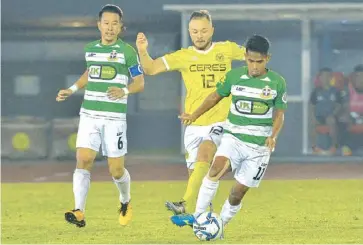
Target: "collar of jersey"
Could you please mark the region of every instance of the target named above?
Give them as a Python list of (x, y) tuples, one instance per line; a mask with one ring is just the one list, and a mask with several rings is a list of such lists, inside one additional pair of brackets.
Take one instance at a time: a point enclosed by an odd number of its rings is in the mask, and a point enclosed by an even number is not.
[(214, 48), (215, 44), (213, 41), (212, 44), (207, 50), (199, 50), (197, 49), (193, 46), (192, 45), (193, 50), (199, 53), (203, 54), (207, 54), (208, 53)]

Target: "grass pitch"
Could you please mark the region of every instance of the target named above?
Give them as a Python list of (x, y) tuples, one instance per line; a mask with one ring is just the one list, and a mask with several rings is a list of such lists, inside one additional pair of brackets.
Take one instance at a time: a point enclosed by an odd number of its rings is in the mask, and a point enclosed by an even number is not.
[[(111, 182), (93, 182), (87, 200), (86, 221), (88, 225), (84, 228), (77, 228), (66, 223), (64, 219), (64, 211), (73, 208), (73, 196), (71, 183), (42, 183), (2, 184), (2, 243), (15, 243), (70, 244), (89, 243), (94, 244), (121, 243), (125, 244), (138, 243), (200, 243), (189, 227), (180, 228), (173, 226), (169, 220), (170, 214), (164, 207), (165, 200), (178, 200), (183, 193), (186, 182), (132, 182), (132, 201), (134, 217), (132, 223), (126, 227), (119, 227), (117, 214), (118, 194), (115, 185)], [(225, 230), (225, 240), (209, 243), (228, 243), (232, 244), (255, 243), (363, 243), (363, 180), (306, 180), (302, 181), (272, 180), (264, 180), (258, 189), (253, 189), (246, 195), (243, 208)], [(232, 181), (222, 181), (214, 203), (215, 211), (219, 212), (232, 184)]]

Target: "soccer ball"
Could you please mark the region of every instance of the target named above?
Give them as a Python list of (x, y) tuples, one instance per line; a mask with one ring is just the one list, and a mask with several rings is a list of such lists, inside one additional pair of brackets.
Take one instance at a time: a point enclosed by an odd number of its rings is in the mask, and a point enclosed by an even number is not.
[(193, 224), (193, 230), (195, 235), (199, 240), (204, 241), (210, 241), (218, 239), (220, 239), (223, 233), (223, 229), (224, 229), (222, 220), (221, 219), (218, 214), (210, 212), (204, 212), (196, 218), (196, 220)]

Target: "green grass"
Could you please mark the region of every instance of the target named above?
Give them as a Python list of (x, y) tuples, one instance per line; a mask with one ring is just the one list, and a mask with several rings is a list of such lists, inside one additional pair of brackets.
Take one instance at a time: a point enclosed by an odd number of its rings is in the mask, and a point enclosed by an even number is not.
[[(94, 244), (119, 243), (127, 244), (136, 243), (199, 243), (189, 227), (179, 228), (172, 225), (169, 220), (170, 214), (165, 210), (164, 205), (165, 200), (178, 200), (183, 192), (185, 186), (185, 182), (132, 182), (132, 201), (134, 213), (134, 219), (128, 227), (119, 227), (118, 222), (117, 206), (118, 194), (115, 185), (111, 182), (92, 183), (87, 202), (87, 210), (86, 214), (87, 226), (81, 229), (71, 226), (64, 221), (64, 211), (73, 208), (73, 198), (72, 187), (71, 183), (2, 184), (2, 243), (42, 243), (71, 244), (88, 243)], [(245, 198), (244, 206), (242, 210), (228, 226), (225, 233), (225, 240), (210, 243), (350, 243), (363, 243), (363, 180), (343, 180), (269, 181), (265, 180), (258, 189), (251, 190)], [(224, 201), (228, 194), (232, 182), (223, 180), (215, 200), (215, 210), (219, 212)]]

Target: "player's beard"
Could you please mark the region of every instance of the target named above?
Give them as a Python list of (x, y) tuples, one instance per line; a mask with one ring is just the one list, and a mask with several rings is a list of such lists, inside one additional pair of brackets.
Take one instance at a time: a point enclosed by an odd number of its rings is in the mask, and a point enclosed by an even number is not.
[(201, 47), (196, 46), (195, 42), (194, 44), (193, 44), (196, 49), (204, 51), (205, 50), (210, 47), (210, 46), (212, 42), (212, 38), (210, 38), (206, 43), (206, 44)]

